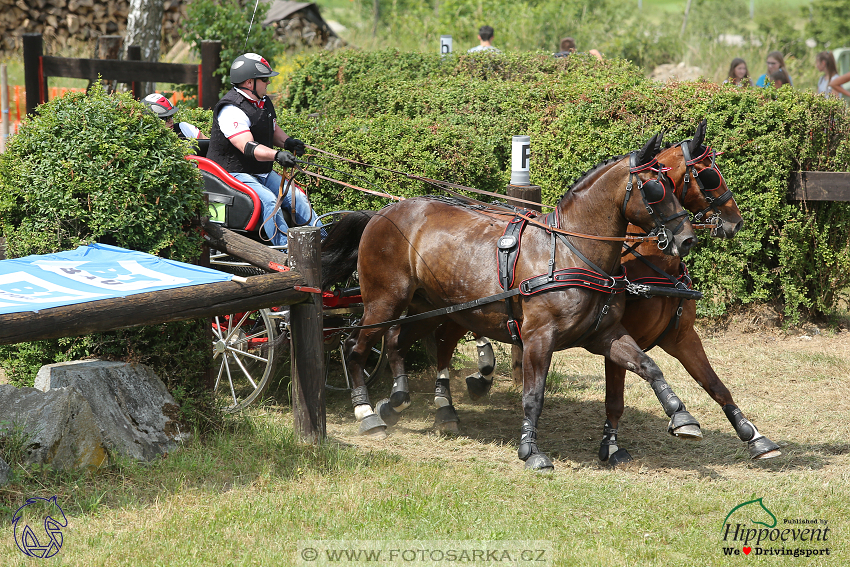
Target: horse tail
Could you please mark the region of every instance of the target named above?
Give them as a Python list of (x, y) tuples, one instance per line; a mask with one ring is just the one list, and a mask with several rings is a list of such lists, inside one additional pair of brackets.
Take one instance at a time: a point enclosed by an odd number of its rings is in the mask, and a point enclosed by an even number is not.
[(322, 289), (328, 289), (332, 284), (340, 282), (349, 277), (357, 269), (358, 252), (360, 241), (367, 224), (377, 213), (376, 211), (358, 211), (344, 216), (329, 229), (327, 236), (323, 242), (321, 262), (322, 266)]

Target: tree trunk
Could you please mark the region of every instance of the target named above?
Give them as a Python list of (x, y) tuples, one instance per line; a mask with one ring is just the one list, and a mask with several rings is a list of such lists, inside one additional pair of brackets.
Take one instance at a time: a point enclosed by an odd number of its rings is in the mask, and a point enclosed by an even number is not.
[[(160, 46), (162, 38), (162, 26), (164, 11), (164, 0), (130, 0), (130, 10), (128, 19), (125, 46), (137, 45), (141, 47), (143, 61), (159, 62)], [(156, 83), (142, 83), (141, 88), (142, 97), (156, 90)]]

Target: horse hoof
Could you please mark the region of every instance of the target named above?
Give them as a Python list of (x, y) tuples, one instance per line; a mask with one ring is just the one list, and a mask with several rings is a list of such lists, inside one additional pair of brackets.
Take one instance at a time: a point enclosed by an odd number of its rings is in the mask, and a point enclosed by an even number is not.
[(750, 455), (753, 460), (764, 460), (777, 457), (782, 454), (778, 445), (766, 437), (760, 437), (747, 443)]
[(453, 405), (449, 405), (447, 406), (443, 406), (437, 409), (434, 426), (439, 431), (447, 433), (457, 433), (459, 429), (458, 426), (459, 419)]
[(684, 439), (691, 440), (695, 440), (702, 439), (703, 437), (700, 427), (697, 425), (686, 425), (673, 430), (672, 433), (675, 436)]
[(380, 417), (387, 426), (393, 426), (397, 424), (401, 416), (401, 413), (396, 411), (391, 405), (389, 399), (383, 399), (377, 403), (375, 408)]
[(373, 413), (367, 416), (360, 422), (359, 435), (365, 436), (376, 439), (383, 439), (387, 437), (386, 429), (386, 425), (378, 415)]
[(471, 400), (475, 401), (488, 394), (492, 386), (492, 380), (486, 380), (480, 373), (476, 373), (466, 377), (466, 383), (469, 395)]
[(544, 474), (551, 474), (554, 470), (554, 465), (543, 453), (533, 453), (525, 462), (525, 468), (537, 472)]
[(686, 439), (701, 439), (702, 435), (698, 421), (689, 413), (684, 410), (680, 410), (672, 415), (668, 428), (668, 432), (674, 436)]
[(627, 463), (633, 460), (632, 456), (624, 449), (619, 449), (609, 457), (608, 462), (611, 467), (615, 467), (618, 465)]

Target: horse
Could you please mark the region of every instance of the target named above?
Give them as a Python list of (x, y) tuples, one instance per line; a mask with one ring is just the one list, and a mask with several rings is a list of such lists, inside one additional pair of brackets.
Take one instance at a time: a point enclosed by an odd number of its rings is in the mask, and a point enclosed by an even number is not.
[[(627, 298), (622, 324), (640, 347), (646, 351), (658, 346), (679, 361), (688, 372), (721, 407), (741, 441), (746, 442), (751, 459), (766, 459), (779, 456), (781, 452), (778, 445), (762, 434), (735, 404), (731, 394), (711, 366), (694, 326), (696, 315), (696, 300), (684, 298), (634, 295)], [(674, 185), (674, 192), (685, 208), (695, 213), (697, 222), (705, 217), (713, 223), (712, 236), (731, 239), (743, 225), (738, 208), (715, 162), (717, 152), (704, 146), (705, 124), (704, 120), (698, 127), (694, 137), (662, 152), (658, 157), (658, 161), (672, 168), (667, 174)], [(625, 369), (605, 360), (606, 392), (605, 406), (607, 419), (603, 427), (603, 438), (598, 457), (614, 465), (631, 460), (631, 455), (617, 443), (618, 425), (624, 409), (624, 391)], [(661, 254), (653, 247), (640, 244), (634, 250), (636, 257), (622, 261), (632, 283), (653, 281), (671, 286), (678, 280), (689, 280), (685, 266), (681, 259)], [(694, 432), (692, 438), (702, 437)], [(666, 273), (668, 282), (663, 282)]]
[[(620, 250), (629, 221), (656, 238), (666, 254), (685, 256), (698, 241), (691, 225), (656, 159), (662, 137), (654, 135), (641, 150), (605, 161), (585, 173), (559, 200), (554, 211), (539, 221), (490, 209), (477, 210), (427, 197), (409, 199), (383, 209), (348, 216), (334, 226), (322, 246), (323, 288), (343, 280), (357, 268), (364, 306), (361, 324), (346, 340), (346, 356), (352, 376), (352, 402), (361, 434), (385, 435), (386, 424), (392, 425), (411, 402), (403, 356), (411, 344), (440, 325), (440, 317), (416, 325), (400, 323), (403, 312), (419, 313), (436, 308), (462, 328), (504, 342), (523, 344), (523, 420), (517, 453), (527, 469), (544, 472), (555, 470), (551, 460), (537, 448), (537, 423), (543, 407), (545, 382), (553, 352), (579, 346), (636, 372), (649, 383), (670, 418), (687, 423), (695, 421), (666, 382), (661, 371), (619, 324), (625, 305), (625, 277), (620, 268)], [(390, 398), (379, 403), (380, 418), (372, 407), (361, 371), (370, 348), (388, 330), (389, 361), (394, 377)], [(438, 419), (457, 421), (446, 377), (439, 377), (435, 395)], [(502, 260), (491, 249), (496, 244)], [(522, 234), (525, 224), (535, 227)], [(476, 248), (486, 252), (469, 255)]]
[[(764, 459), (779, 456), (781, 452), (775, 443), (760, 433), (735, 404), (730, 393), (711, 367), (694, 326), (696, 315), (696, 301), (684, 297), (629, 295), (621, 324), (646, 352), (657, 345), (679, 360), (697, 382), (720, 404), (741, 440), (747, 443), (751, 459)], [(743, 220), (734, 198), (716, 164), (716, 152), (704, 146), (706, 123), (704, 119), (697, 127), (693, 137), (660, 152), (656, 159), (671, 169), (666, 173), (674, 186), (674, 193), (685, 209), (694, 213), (697, 221), (709, 221), (712, 237), (731, 238), (743, 227)], [(655, 285), (684, 288), (690, 285), (686, 267), (680, 258), (663, 254), (654, 245), (645, 243), (634, 248), (626, 247), (623, 263), (630, 281), (636, 284), (651, 282)], [(606, 360), (606, 418), (599, 454), (600, 460), (613, 466), (630, 461), (631, 457), (626, 449), (618, 447), (618, 425), (623, 412), (625, 369)], [(446, 337), (459, 337), (466, 333), (449, 320), (436, 330), (439, 369), (447, 368), (456, 344)], [(471, 398), (476, 399), (488, 393), (492, 381), (485, 378), (496, 363), (491, 359), (484, 362), (490, 368), (466, 379)], [(677, 437), (689, 439), (702, 438), (698, 423), (675, 426), (672, 421), (667, 430)]]

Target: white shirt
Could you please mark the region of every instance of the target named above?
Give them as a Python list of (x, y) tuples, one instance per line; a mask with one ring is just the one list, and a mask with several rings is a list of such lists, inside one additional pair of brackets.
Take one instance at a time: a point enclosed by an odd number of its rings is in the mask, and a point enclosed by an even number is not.
[(492, 46), (478, 45), (468, 50), (468, 53), (471, 53), (487, 51), (492, 51), (498, 53), (502, 52), (500, 50)]
[(191, 124), (186, 122), (179, 122), (178, 126), (183, 134), (187, 139), (197, 139), (200, 132), (198, 128)]
[[(247, 115), (240, 109), (236, 106), (231, 104), (223, 107), (219, 113), (217, 119), (219, 127), (226, 138), (230, 139), (235, 136), (250, 131), (250, 122)], [(256, 102), (239, 88), (235, 89), (247, 99)], [(273, 121), (272, 130), (274, 132), (276, 122)]]
[(830, 79), (834, 77), (827, 78), (825, 75), (820, 78), (818, 82), (817, 93), (827, 96), (833, 92), (833, 88), (829, 86)]

